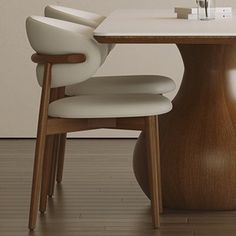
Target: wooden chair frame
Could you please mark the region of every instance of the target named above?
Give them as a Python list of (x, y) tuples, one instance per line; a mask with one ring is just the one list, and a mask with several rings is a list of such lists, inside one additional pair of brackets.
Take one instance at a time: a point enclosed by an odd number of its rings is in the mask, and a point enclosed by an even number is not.
[[(44, 64), (44, 74), (38, 123), (37, 137), (35, 151), (35, 155), (32, 185), (31, 200), (29, 218), (29, 229), (33, 230), (36, 226), (38, 207), (43, 214), (45, 212), (47, 203), (47, 197), (52, 196), (57, 171), (57, 181), (61, 183), (62, 177), (66, 137), (66, 132), (71, 132), (101, 128), (123, 129), (134, 130), (140, 130), (145, 131), (147, 154), (148, 152), (148, 163), (149, 183), (151, 195), (151, 203), (153, 226), (157, 229), (160, 225), (160, 219), (159, 215), (162, 210), (161, 197), (160, 164), (159, 146), (158, 123), (157, 116), (122, 118), (77, 119), (59, 118), (53, 118), (48, 116), (48, 109), (49, 103), (65, 96), (65, 87), (55, 88), (51, 88), (52, 70), (53, 64), (80, 63), (85, 62), (86, 58), (84, 54), (56, 55), (47, 55), (33, 54), (32, 61), (36, 63)], [(56, 166), (58, 167), (56, 172)], [(40, 199), (40, 208), (39, 206)]]

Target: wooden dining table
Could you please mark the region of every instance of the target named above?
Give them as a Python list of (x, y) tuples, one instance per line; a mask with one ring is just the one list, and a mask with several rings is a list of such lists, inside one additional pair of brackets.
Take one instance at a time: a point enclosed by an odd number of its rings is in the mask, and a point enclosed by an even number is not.
[[(95, 39), (100, 43), (121, 44), (139, 44), (175, 44), (179, 50), (183, 60), (185, 70), (181, 86), (173, 102), (173, 110), (169, 113), (159, 117), (160, 131), (162, 189), (163, 203), (166, 208), (181, 209), (216, 210), (229, 210), (236, 209), (236, 84), (236, 17), (229, 19), (219, 19), (206, 21), (177, 19), (173, 10), (142, 9), (136, 10), (127, 9), (113, 11), (94, 32)], [(146, 154), (144, 140), (145, 133), (141, 133), (136, 145), (134, 153), (134, 171), (139, 184), (148, 197), (149, 191), (147, 179)], [(156, 55), (157, 60), (165, 60), (165, 55)], [(173, 69), (174, 65), (168, 64), (169, 70)], [(155, 60), (154, 54), (149, 59)]]

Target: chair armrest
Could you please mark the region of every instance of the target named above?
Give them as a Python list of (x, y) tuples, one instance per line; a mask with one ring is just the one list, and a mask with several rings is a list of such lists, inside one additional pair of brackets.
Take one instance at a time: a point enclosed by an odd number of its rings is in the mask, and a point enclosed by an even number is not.
[(83, 54), (74, 54), (56, 55), (52, 55), (38, 54), (36, 53), (32, 55), (31, 59), (34, 63), (45, 64), (49, 63), (52, 64), (63, 64), (78, 63), (82, 63), (86, 61), (86, 56)]

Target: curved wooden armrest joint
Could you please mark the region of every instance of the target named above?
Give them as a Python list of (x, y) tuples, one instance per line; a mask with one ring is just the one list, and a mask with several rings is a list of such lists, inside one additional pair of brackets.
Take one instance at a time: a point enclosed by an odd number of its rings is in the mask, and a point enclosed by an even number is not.
[(86, 56), (83, 54), (72, 54), (56, 55), (52, 55), (40, 54), (36, 53), (32, 55), (31, 59), (34, 63), (45, 64), (49, 63), (52, 64), (65, 64), (78, 63), (82, 63), (86, 61)]

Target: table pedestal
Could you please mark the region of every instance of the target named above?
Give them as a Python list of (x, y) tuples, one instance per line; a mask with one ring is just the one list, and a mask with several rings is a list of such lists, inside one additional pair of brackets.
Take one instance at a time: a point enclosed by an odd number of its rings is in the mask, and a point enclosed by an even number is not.
[[(176, 97), (173, 102), (173, 110), (168, 114), (160, 116), (161, 169), (162, 175), (163, 202), (165, 207), (177, 209), (188, 209), (221, 210), (236, 209), (236, 99), (236, 47), (229, 45), (178, 45), (181, 54), (185, 65), (185, 71), (181, 87)], [(146, 157), (144, 139), (144, 132), (139, 138), (134, 153), (134, 170), (137, 180), (144, 191), (149, 197), (147, 178)]]

